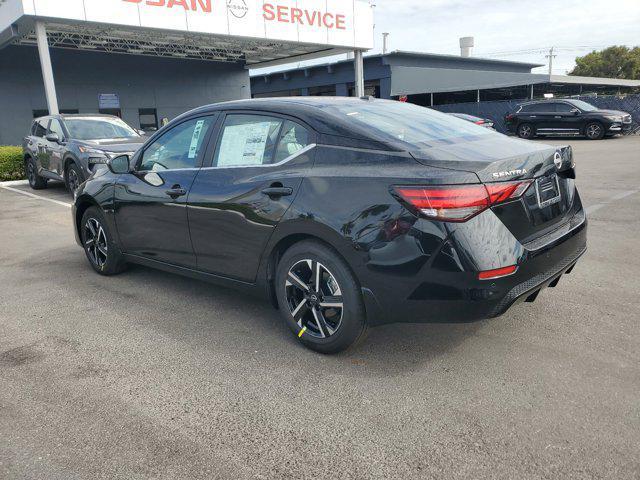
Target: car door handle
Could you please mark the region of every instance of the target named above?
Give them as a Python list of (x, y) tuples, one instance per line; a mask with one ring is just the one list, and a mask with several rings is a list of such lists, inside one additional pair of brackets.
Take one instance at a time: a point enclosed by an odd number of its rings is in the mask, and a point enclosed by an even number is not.
[(178, 185), (174, 185), (173, 187), (165, 192), (167, 195), (174, 199), (186, 195), (187, 193), (186, 189), (183, 188)]
[(262, 190), (262, 193), (272, 198), (292, 195), (294, 189), (287, 187), (270, 187)]

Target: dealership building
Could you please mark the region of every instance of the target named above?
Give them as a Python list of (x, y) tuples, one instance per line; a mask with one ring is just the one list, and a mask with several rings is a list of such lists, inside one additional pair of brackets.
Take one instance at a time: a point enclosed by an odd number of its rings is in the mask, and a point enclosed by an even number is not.
[[(447, 104), (533, 98), (542, 98), (546, 93), (561, 96), (614, 93), (630, 93), (640, 91), (640, 81), (534, 73), (533, 69), (544, 66), (542, 64), (517, 62), (473, 57), (463, 50), (460, 56), (400, 51), (364, 57), (365, 94), (381, 98), (395, 98), (406, 97), (409, 102), (425, 106), (434, 106)], [(310, 95), (351, 96), (355, 90), (353, 63), (349, 60), (335, 62), (256, 75), (251, 78), (251, 90), (254, 97)]]
[(287, 0), (0, 0), (0, 144), (19, 144), (28, 131), (32, 118), (50, 113), (106, 113), (120, 116), (134, 127), (152, 130), (165, 118), (170, 119), (190, 109), (204, 104), (252, 97), (248, 69), (273, 66), (350, 52), (354, 56), (351, 82), (355, 83), (356, 93), (364, 94), (363, 71), (363, 52), (373, 47), (373, 11), (369, 2), (360, 0), (307, 0), (298, 3)]

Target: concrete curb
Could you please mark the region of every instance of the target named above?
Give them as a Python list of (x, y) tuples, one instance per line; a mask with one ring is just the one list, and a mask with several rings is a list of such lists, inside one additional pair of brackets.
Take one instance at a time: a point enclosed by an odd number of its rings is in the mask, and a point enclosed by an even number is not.
[(28, 184), (28, 180), (19, 180), (15, 181), (12, 181), (0, 182), (0, 186), (13, 186), (24, 185)]

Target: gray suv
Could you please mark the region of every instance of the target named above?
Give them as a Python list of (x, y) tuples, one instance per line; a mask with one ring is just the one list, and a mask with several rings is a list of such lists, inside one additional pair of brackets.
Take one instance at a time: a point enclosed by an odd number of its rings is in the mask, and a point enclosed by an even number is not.
[(132, 155), (147, 139), (142, 132), (131, 127), (119, 118), (111, 115), (89, 114), (47, 115), (34, 120), (30, 133), (23, 141), (25, 168), (30, 186), (34, 189), (44, 189), (49, 179), (64, 181), (71, 194), (89, 177), (98, 165), (107, 163), (110, 158), (124, 154)]

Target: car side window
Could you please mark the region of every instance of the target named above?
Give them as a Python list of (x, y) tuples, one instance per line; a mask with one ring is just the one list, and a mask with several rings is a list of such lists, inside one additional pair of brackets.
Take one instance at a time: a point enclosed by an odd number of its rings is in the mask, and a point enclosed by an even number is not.
[(549, 102), (550, 103), (543, 103), (538, 106), (540, 106), (539, 111), (545, 113), (553, 113), (557, 112), (557, 103), (553, 103)]
[(297, 123), (288, 120), (284, 122), (280, 139), (276, 151), (273, 163), (278, 163), (293, 155), (306, 147), (310, 144), (310, 135), (308, 130)]
[(64, 136), (64, 133), (60, 121), (56, 119), (52, 119), (49, 125), (49, 133), (54, 133), (58, 135), (59, 139), (63, 140)]
[(204, 117), (186, 121), (171, 129), (146, 148), (142, 156), (141, 163), (138, 170), (143, 171), (156, 171), (191, 168), (196, 166), (208, 132), (212, 128), (214, 117)]
[(283, 122), (281, 119), (264, 115), (242, 114), (231, 114), (226, 117), (221, 133), (213, 164), (216, 167), (230, 167), (263, 165), (273, 163), (273, 159)]
[(557, 103), (556, 106), (556, 110), (554, 111), (561, 113), (569, 113), (573, 111), (575, 107), (569, 104), (563, 103)]
[(36, 120), (35, 123), (33, 131), (35, 136), (40, 137), (44, 137), (46, 134), (47, 130), (47, 126), (48, 120), (46, 119), (39, 119), (41, 120)]

